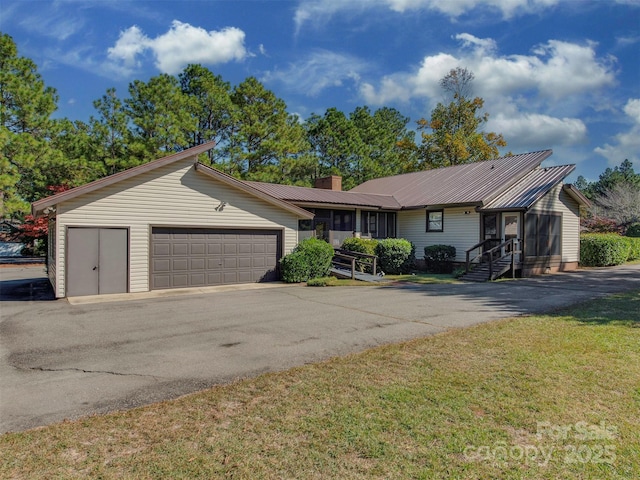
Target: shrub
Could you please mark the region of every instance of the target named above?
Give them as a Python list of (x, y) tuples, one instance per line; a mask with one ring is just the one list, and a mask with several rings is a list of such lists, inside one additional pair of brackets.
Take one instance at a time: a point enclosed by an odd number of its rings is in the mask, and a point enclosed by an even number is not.
[(394, 274), (409, 273), (414, 264), (415, 260), (415, 247), (412, 243), (405, 239), (396, 239), (391, 238), (378, 241), (375, 252), (378, 257), (380, 269), (384, 272), (390, 274)]
[(375, 255), (375, 251), (378, 241), (374, 239), (368, 239), (352, 237), (344, 240), (341, 247), (342, 249), (365, 254)]
[(603, 217), (594, 216), (589, 218), (582, 220), (582, 228), (585, 233), (615, 233), (622, 234), (622, 227), (615, 220)]
[(287, 255), (280, 260), (281, 272), (283, 281), (289, 283), (297, 283), (307, 281), (310, 277), (310, 268), (309, 263), (305, 254), (298, 252), (292, 252), (291, 254)]
[(628, 237), (640, 237), (640, 223), (632, 223), (627, 229), (625, 235)]
[(282, 280), (288, 283), (297, 283), (306, 281), (311, 278), (322, 277), (326, 275), (329, 271), (334, 253), (333, 247), (323, 240), (312, 238), (308, 238), (301, 241), (294, 249), (291, 254), (285, 256), (281, 260)]
[(426, 246), (424, 249), (426, 270), (434, 273), (451, 273), (453, 269), (453, 264), (456, 254), (456, 249), (454, 246), (438, 244), (436, 245)]
[(627, 238), (621, 236), (616, 234), (597, 234), (582, 234), (580, 238), (580, 263), (584, 266), (606, 266), (619, 265), (623, 263), (628, 259), (631, 248)]
[[(343, 241), (341, 249), (371, 255), (376, 255), (375, 251), (378, 241), (373, 239), (354, 238), (348, 238)], [(373, 267), (373, 259), (369, 260), (364, 258), (359, 260), (359, 270), (363, 272), (372, 273)]]
[(637, 237), (624, 237), (629, 245), (629, 254), (627, 260), (631, 261), (632, 260), (636, 260), (640, 259), (640, 237), (636, 238)]

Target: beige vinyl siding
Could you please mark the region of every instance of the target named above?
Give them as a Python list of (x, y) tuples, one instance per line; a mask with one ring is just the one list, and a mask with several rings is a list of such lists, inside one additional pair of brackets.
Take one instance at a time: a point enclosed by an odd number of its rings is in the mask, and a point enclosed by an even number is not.
[(443, 232), (426, 232), (426, 209), (401, 211), (398, 214), (398, 237), (404, 238), (412, 242), (416, 247), (416, 258), (421, 259), (424, 255), (424, 247), (437, 244), (451, 245), (456, 248), (456, 261), (463, 263), (466, 259), (465, 251), (479, 242), (480, 226), (480, 215), (472, 208), (457, 207), (453, 208), (445, 208), (443, 216)]
[[(149, 247), (152, 226), (180, 226), (191, 227), (271, 229), (283, 230), (283, 254), (289, 253), (297, 243), (297, 217), (292, 213), (195, 171), (192, 158), (161, 167), (62, 203), (58, 207), (58, 237), (57, 296), (64, 296), (65, 248), (65, 233), (68, 226), (98, 226), (129, 227), (129, 264), (130, 292), (149, 291)], [(221, 202), (228, 203), (222, 211), (214, 210)]]
[(546, 213), (554, 212), (562, 214), (562, 263), (579, 262), (579, 237), (580, 227), (579, 204), (566, 193), (562, 188), (562, 184), (559, 184), (549, 192), (544, 197), (534, 204), (530, 210), (531, 212)]

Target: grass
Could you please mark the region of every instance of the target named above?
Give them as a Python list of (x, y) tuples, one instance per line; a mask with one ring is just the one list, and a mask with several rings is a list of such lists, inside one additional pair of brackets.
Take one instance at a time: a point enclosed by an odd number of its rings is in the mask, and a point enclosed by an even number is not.
[(389, 275), (385, 276), (385, 279), (397, 282), (404, 282), (422, 284), (445, 284), (456, 283), (458, 282), (455, 277), (451, 274), (421, 273), (416, 274), (394, 275)]
[(376, 478), (640, 478), (640, 291), (609, 297), (548, 315), (516, 318), (388, 346), (231, 384), (147, 407), (0, 436), (0, 477), (5, 478)]
[[(382, 284), (387, 283), (393, 283), (397, 282), (402, 283), (433, 284), (443, 284), (456, 283), (457, 281), (453, 275), (447, 274), (417, 273), (419, 274), (391, 275), (386, 275), (383, 280)], [(363, 286), (380, 285), (382, 282), (367, 282), (359, 280), (345, 279), (341, 279), (331, 276), (329, 277), (323, 277), (312, 279), (307, 282), (307, 286), (317, 286), (322, 287), (327, 286), (331, 287), (338, 286)]]

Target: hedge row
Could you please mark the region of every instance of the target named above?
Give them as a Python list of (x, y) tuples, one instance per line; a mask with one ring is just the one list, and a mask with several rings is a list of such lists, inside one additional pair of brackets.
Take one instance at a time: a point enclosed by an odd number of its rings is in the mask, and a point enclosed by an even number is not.
[(584, 266), (597, 267), (619, 265), (629, 260), (635, 260), (640, 259), (640, 238), (632, 237), (625, 237), (615, 234), (608, 234), (589, 233), (581, 235), (580, 242), (580, 263)]

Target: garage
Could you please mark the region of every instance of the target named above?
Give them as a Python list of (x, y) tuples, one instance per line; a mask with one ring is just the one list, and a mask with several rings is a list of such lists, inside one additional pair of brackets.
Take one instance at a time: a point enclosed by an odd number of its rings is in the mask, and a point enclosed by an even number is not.
[(49, 247), (47, 252), (48, 272), (56, 297), (103, 294), (138, 293), (158, 290), (274, 281), (279, 279), (279, 259), (293, 250), (298, 241), (298, 221), (313, 219), (313, 213), (254, 187), (251, 183), (240, 180), (199, 162), (199, 157), (214, 146), (212, 142), (187, 149), (39, 200), (31, 205), (34, 216), (48, 216), (50, 227)]
[(283, 232), (274, 230), (226, 229), (164, 227), (153, 227), (151, 237), (151, 255), (150, 286), (152, 290), (273, 281), (278, 279), (277, 268), (282, 249), (281, 238)]

